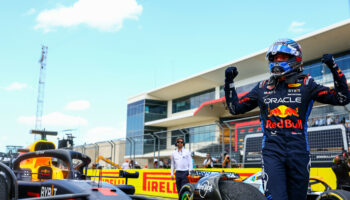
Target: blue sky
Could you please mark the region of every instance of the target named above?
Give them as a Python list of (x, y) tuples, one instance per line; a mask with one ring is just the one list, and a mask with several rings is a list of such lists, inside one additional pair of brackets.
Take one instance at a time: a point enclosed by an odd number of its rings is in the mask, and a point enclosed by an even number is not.
[(275, 0), (265, 1), (242, 1), (224, 0), (220, 1), (198, 0), (178, 0), (174, 1), (156, 0), (32, 0), (3, 1), (0, 7), (0, 112), (0, 151), (4, 151), (6, 145), (27, 145), (33, 142), (35, 138), (28, 132), (34, 128), (39, 71), (39, 62), (42, 44), (48, 46), (45, 98), (43, 113), (43, 129), (58, 131), (61, 138), (65, 129), (75, 129), (76, 143), (82, 144), (125, 137), (127, 98), (160, 87), (266, 48), (277, 38), (295, 38), (347, 19), (350, 15), (348, 0), (324, 1), (309, 0), (279, 1)]

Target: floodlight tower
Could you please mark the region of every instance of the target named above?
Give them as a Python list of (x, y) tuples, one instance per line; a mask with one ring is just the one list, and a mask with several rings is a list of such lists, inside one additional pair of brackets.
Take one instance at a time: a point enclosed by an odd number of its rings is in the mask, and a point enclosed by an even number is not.
[(43, 111), (44, 97), (45, 79), (46, 63), (48, 47), (43, 45), (42, 47), (42, 51), (41, 58), (39, 61), (40, 65), (40, 73), (38, 87), (37, 106), (36, 115), (35, 130), (41, 130), (42, 128), (42, 117)]

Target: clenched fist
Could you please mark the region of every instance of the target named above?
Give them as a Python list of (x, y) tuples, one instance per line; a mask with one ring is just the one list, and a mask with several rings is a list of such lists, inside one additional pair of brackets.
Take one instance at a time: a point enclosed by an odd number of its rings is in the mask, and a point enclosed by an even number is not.
[(230, 81), (234, 79), (238, 74), (237, 68), (233, 66), (232, 67), (228, 67), (225, 71), (225, 76), (226, 80)]
[(324, 54), (322, 57), (321, 62), (326, 64), (328, 68), (333, 69), (335, 67), (335, 63), (334, 58), (332, 54)]

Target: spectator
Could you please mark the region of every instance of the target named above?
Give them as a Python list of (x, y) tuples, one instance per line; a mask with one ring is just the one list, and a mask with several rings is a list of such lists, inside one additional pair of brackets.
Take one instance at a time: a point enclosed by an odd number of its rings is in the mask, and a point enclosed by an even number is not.
[(213, 159), (211, 157), (210, 153), (207, 153), (206, 156), (206, 158), (203, 162), (203, 168), (213, 168)]
[(170, 163), (168, 158), (165, 158), (163, 161), (163, 168), (168, 169), (170, 169), (171, 168)]
[(350, 126), (350, 120), (345, 120), (345, 127), (349, 128)]
[(125, 161), (122, 165), (122, 169), (130, 169), (129, 164), (129, 160), (127, 159), (125, 159)]
[(228, 154), (226, 154), (222, 163), (222, 168), (230, 168), (230, 158)]
[(154, 159), (153, 166), (153, 168), (162, 168), (163, 164), (163, 162), (162, 161), (158, 161), (158, 159)]
[(349, 163), (349, 159), (345, 156), (346, 157), (342, 156), (346, 154), (346, 152), (343, 152), (343, 155), (339, 155), (335, 157), (334, 162), (334, 166), (333, 164), (332, 169), (335, 175), (336, 175), (337, 183), (337, 189), (344, 189), (349, 190), (350, 186), (350, 181), (349, 170), (350, 172)]
[(319, 127), (320, 126), (325, 126), (326, 124), (326, 119), (325, 118), (321, 118), (320, 121)]
[(343, 117), (340, 123), (343, 124), (345, 124), (346, 120), (345, 117)]
[(141, 168), (137, 161), (135, 159), (134, 165), (134, 169), (141, 169)]
[(320, 119), (318, 118), (316, 118), (315, 122), (315, 126), (320, 126)]
[(328, 116), (326, 121), (327, 125), (329, 125), (333, 124), (334, 120), (333, 120), (332, 116)]
[(159, 166), (158, 159), (154, 159), (153, 166), (153, 168), (159, 168)]
[(315, 118), (312, 118), (310, 123), (310, 127), (314, 127), (315, 125)]
[(148, 168), (148, 164), (145, 164), (144, 167), (146, 170)]
[(135, 168), (135, 164), (133, 160), (130, 160), (129, 165), (129, 169), (134, 169)]

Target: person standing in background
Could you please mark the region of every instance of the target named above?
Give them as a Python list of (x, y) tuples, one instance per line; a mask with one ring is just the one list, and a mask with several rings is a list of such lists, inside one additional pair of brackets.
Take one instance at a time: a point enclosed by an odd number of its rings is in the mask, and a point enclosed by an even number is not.
[(122, 169), (130, 169), (129, 164), (129, 160), (127, 159), (125, 159), (125, 161), (122, 165)]
[(207, 153), (206, 158), (203, 162), (203, 168), (213, 168), (213, 159), (211, 157), (210, 153)]
[[(193, 168), (192, 163), (192, 158), (191, 154), (188, 150), (184, 148), (185, 144), (184, 142), (184, 138), (180, 137), (176, 138), (176, 142), (175, 146), (177, 147), (171, 156), (171, 179), (173, 180), (176, 178), (176, 182), (177, 190), (179, 193), (182, 187), (182, 186), (189, 182), (187, 177), (189, 174), (189, 170), (190, 172)], [(174, 171), (176, 170), (175, 174), (175, 178), (174, 177)]]

